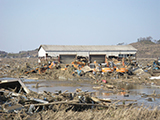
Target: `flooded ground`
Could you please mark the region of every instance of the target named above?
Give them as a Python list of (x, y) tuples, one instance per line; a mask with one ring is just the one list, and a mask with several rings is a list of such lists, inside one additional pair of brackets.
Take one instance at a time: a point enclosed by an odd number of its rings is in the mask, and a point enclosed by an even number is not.
[[(43, 80), (28, 79), (24, 79), (23, 81), (27, 87), (31, 90), (35, 92), (40, 93), (44, 91), (51, 92), (63, 92), (67, 90), (69, 92), (75, 92), (76, 89), (80, 89), (83, 91), (93, 92), (93, 96), (96, 97), (105, 99), (118, 100), (133, 100), (133, 102), (135, 102), (139, 105), (145, 104), (144, 105), (149, 107), (149, 106), (153, 107), (158, 106), (156, 107), (160, 108), (160, 98), (151, 96), (153, 93), (158, 95), (159, 93), (160, 95), (160, 88), (154, 86), (146, 85), (139, 85), (131, 83), (117, 83), (117, 86), (123, 90), (115, 93), (111, 89), (110, 91), (101, 89), (97, 90), (93, 89), (94, 86), (97, 86), (89, 83), (84, 82), (72, 81), (63, 81)], [(7, 79), (13, 79), (11, 78), (1, 78), (0, 80)], [(126, 104), (132, 101), (126, 101)]]
[(155, 94), (160, 94), (160, 90), (159, 88), (151, 87), (144, 85), (133, 85), (133, 88), (129, 89), (128, 88), (128, 92), (122, 92), (114, 93), (110, 92), (110, 93), (106, 91), (97, 91), (97, 97), (104, 98), (109, 98), (115, 100), (126, 100), (124, 99), (131, 100), (136, 100), (135, 102), (139, 105), (140, 105), (144, 104), (145, 106), (150, 107), (150, 106), (154, 108), (154, 107), (158, 106), (160, 109), (159, 104), (160, 106), (159, 102), (160, 104), (160, 98), (156, 98), (149, 95), (152, 95), (155, 91)]
[[(88, 83), (79, 82), (75, 81), (53, 81), (39, 80), (29, 79), (25, 79), (24, 82), (25, 82), (27, 87), (32, 90), (36, 92), (40, 92), (44, 91), (51, 92), (55, 92), (59, 91), (63, 92), (67, 90), (69, 92), (76, 92), (74, 91), (78, 88), (82, 90), (83, 91), (93, 92), (93, 96), (95, 96), (99, 98), (115, 100), (126, 100), (124, 99), (131, 100), (137, 100), (135, 101), (139, 104), (138, 105), (144, 104), (144, 105), (149, 107), (149, 106), (153, 107), (158, 106), (160, 109), (160, 98), (155, 98), (151, 96), (148, 96), (154, 93), (155, 94), (160, 94), (160, 89), (156, 87), (154, 87), (147, 85), (141, 85), (125, 83), (117, 83), (117, 87), (118, 85), (122, 90), (125, 89), (125, 91), (121, 91), (117, 93), (112, 92), (114, 91), (102, 90), (103, 89), (96, 90), (92, 88), (97, 85), (92, 85)], [(37, 82), (39, 87), (37, 88), (35, 87)]]
[[(49, 92), (55, 92), (59, 91), (63, 92), (67, 90), (69, 92), (75, 92), (76, 89), (79, 88), (83, 91), (95, 92), (92, 87), (93, 85), (85, 83), (80, 83), (72, 81), (46, 81), (40, 80), (42, 81), (37, 80), (30, 82), (28, 82), (32, 80), (27, 81), (29, 80), (24, 80), (24, 83), (25, 81), (27, 87), (33, 91), (38, 92), (46, 91)], [(34, 87), (36, 84), (37, 82), (38, 84), (38, 88)]]

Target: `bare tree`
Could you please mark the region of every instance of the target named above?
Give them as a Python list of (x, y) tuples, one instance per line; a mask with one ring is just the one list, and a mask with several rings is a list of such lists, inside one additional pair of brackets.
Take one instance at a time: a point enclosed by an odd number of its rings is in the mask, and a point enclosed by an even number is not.
[(124, 41), (123, 43), (119, 43), (116, 45), (124, 45)]

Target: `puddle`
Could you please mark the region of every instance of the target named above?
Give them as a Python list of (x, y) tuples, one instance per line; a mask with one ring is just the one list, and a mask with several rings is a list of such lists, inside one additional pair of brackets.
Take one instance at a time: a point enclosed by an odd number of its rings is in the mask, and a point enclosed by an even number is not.
[[(138, 105), (144, 104), (146, 106), (150, 106), (152, 107), (159, 106), (160, 100), (159, 98), (143, 97), (140, 96), (144, 93), (149, 95), (153, 93), (154, 90), (156, 94), (160, 94), (160, 89), (153, 87), (148, 87), (150, 86), (132, 84), (124, 83), (116, 83), (119, 85), (117, 85), (118, 87), (129, 91), (129, 93), (121, 92), (114, 94), (112, 91), (98, 90), (93, 89), (93, 85), (85, 83), (79, 83), (75, 81), (41, 81), (38, 85), (42, 87), (36, 88), (31, 87), (36, 85), (34, 84), (27, 84), (25, 85), (29, 87), (28, 88), (36, 92), (47, 91), (51, 92), (55, 92), (60, 90), (63, 92), (66, 90), (68, 90), (68, 92), (76, 92), (74, 91), (78, 88), (81, 88), (82, 91), (94, 92), (96, 94), (93, 94), (97, 97), (105, 99), (118, 100), (137, 100)], [(147, 98), (151, 98), (152, 100), (152, 102), (147, 100), (149, 99)], [(125, 103), (127, 104), (131, 102), (129, 101)]]
[(0, 78), (0, 80), (12, 80), (16, 78), (11, 78), (5, 77), (7, 78)]
[[(37, 92), (47, 91), (50, 92), (56, 92), (61, 90), (63, 92), (67, 90), (69, 91), (67, 92), (75, 92), (76, 89), (79, 88), (83, 91), (93, 92), (95, 93), (94, 95), (100, 98), (115, 100), (137, 100), (138, 105), (144, 104), (146, 106), (156, 107), (155, 106), (159, 107), (160, 103), (160, 98), (144, 97), (140, 97), (143, 95), (141, 94), (146, 94), (151, 95), (155, 90), (155, 94), (160, 94), (160, 89), (156, 87), (153, 87), (144, 85), (140, 85), (124, 83), (117, 83), (118, 88), (120, 88), (128, 91), (128, 93), (126, 93), (122, 91), (118, 93), (114, 94), (112, 91), (98, 90), (93, 89), (93, 86), (95, 86), (88, 83), (83, 83), (75, 81), (52, 81), (40, 80), (28, 79), (24, 79), (23, 81), (30, 90)], [(12, 78), (1, 78), (0, 80), (8, 79), (14, 79)], [(35, 88), (36, 83), (40, 83), (37, 85), (41, 87)], [(126, 102), (126, 104), (128, 103), (130, 102)], [(151, 99), (153, 101), (150, 101)], [(148, 100), (149, 98), (150, 100)]]
[[(110, 99), (115, 100), (138, 100), (136, 101), (138, 105), (140, 105), (145, 104), (143, 105), (150, 107), (148, 106), (154, 107), (155, 107), (155, 106), (160, 108), (160, 98), (154, 98), (150, 96), (149, 97), (145, 96), (147, 97), (141, 97), (142, 95), (146, 96), (144, 95), (151, 95), (154, 91), (156, 95), (157, 94), (160, 94), (160, 89), (157, 88), (144, 85), (133, 85), (129, 88), (125, 90), (128, 90), (128, 93), (126, 93), (122, 91), (123, 92), (119, 92), (115, 94), (114, 95), (111, 91), (110, 93), (105, 91), (99, 91), (95, 94), (97, 94), (97, 97), (102, 98)], [(125, 103), (127, 104), (131, 102), (129, 101), (127, 102)], [(123, 88), (121, 89), (123, 89), (127, 86), (123, 86)]]
[(69, 91), (67, 92), (75, 92), (76, 89), (79, 88), (83, 91), (94, 92), (95, 92), (97, 91), (92, 88), (93, 86), (89, 84), (85, 83), (79, 83), (71, 81), (42, 81), (37, 85), (41, 87), (37, 88), (33, 87), (37, 84), (36, 83), (32, 84), (26, 84), (27, 87), (31, 90), (36, 92), (40, 92), (44, 91), (53, 92), (59, 91), (61, 90), (63, 92), (67, 90)]

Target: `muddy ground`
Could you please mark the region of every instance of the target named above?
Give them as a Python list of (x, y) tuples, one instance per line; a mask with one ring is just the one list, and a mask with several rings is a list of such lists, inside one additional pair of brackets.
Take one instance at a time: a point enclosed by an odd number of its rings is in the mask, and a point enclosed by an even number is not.
[[(128, 83), (132, 84), (155, 85), (159, 86), (160, 85), (160, 81), (155, 79), (150, 79), (151, 76), (156, 75), (154, 76), (159, 76), (160, 74), (158, 73), (151, 74), (149, 71), (147, 72), (142, 71), (142, 69), (139, 70), (130, 75), (128, 74), (121, 75), (117, 75), (115, 72), (111, 73), (106, 73), (102, 74), (98, 73), (95, 75), (91, 72), (86, 73), (79, 76), (78, 74), (73, 74), (74, 69), (70, 64), (67, 68), (67, 70), (63, 70), (60, 68), (65, 68), (65, 65), (61, 64), (59, 66), (61, 67), (55, 67), (51, 69), (48, 69), (44, 72), (40, 74), (35, 68), (39, 68), (43, 66), (38, 64), (38, 59), (34, 58), (27, 59), (25, 58), (11, 58), (13, 59), (5, 58), (1, 58), (0, 61), (0, 77), (3, 78), (5, 77), (10, 78), (40, 79), (51, 80), (55, 80), (74, 81), (82, 82), (86, 81), (88, 83), (94, 84), (105, 90), (111, 90), (115, 92), (119, 92), (120, 91), (124, 92), (128, 88), (121, 89), (122, 87), (121, 86), (117, 86), (117, 82)], [(55, 110), (57, 111), (46, 109), (48, 110), (42, 110), (42, 111), (31, 114), (26, 113), (23, 109), (20, 112), (16, 113), (0, 113), (0, 118), (3, 119), (27, 119), (25, 120), (34, 119), (44, 120), (49, 119), (80, 119), (78, 120), (85, 119), (90, 119), (94, 120), (99, 119), (107, 119), (105, 118), (114, 119), (160, 119), (160, 111), (157, 109), (149, 110), (151, 109), (137, 106), (139, 107), (135, 107), (125, 108), (126, 107), (116, 109), (110, 108), (91, 109), (82, 111), (72, 111), (72, 110), (67, 112), (64, 110)], [(154, 59), (138, 59), (138, 64), (140, 68), (146, 67), (147, 65), (152, 63)], [(36, 95), (31, 93), (31, 97), (33, 94), (34, 98)], [(27, 73), (29, 72), (27, 71), (33, 71), (31, 72)], [(136, 111), (138, 110), (139, 112)]]

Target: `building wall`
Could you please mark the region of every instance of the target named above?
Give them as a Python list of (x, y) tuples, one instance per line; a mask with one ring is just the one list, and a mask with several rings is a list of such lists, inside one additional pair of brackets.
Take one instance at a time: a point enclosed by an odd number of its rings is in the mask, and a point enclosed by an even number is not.
[(76, 52), (47, 52), (49, 56), (56, 57), (60, 55), (76, 55), (78, 53)]
[(77, 52), (77, 56), (80, 56), (89, 57), (89, 52)]
[(41, 47), (38, 52), (38, 57), (45, 57), (46, 55), (46, 51)]
[(118, 58), (119, 54), (136, 54), (136, 50), (135, 52), (131, 51), (123, 52), (103, 52), (99, 51), (101, 52), (50, 52), (49, 55), (52, 56), (57, 56), (67, 54), (67, 55), (71, 55), (84, 56), (89, 57), (89, 55), (106, 55), (107, 57), (110, 56), (117, 56)]
[(116, 51), (102, 52), (104, 51), (94, 52), (93, 51), (91, 52), (87, 51), (83, 52), (84, 51), (80, 52), (82, 51), (79, 52), (75, 51), (71, 52), (63, 51), (59, 52), (55, 51), (56, 52), (50, 51), (46, 52), (42, 47), (41, 47), (39, 51), (38, 52), (38, 57), (45, 57), (47, 52), (48, 55), (48, 56), (55, 57), (56, 57), (60, 55), (66, 55), (64, 54), (69, 55), (75, 55), (80, 56), (89, 57), (89, 55), (106, 55), (106, 57), (111, 56), (117, 56), (118, 58), (119, 54), (136, 54), (136, 51), (128, 51), (130, 50), (126, 51)]

